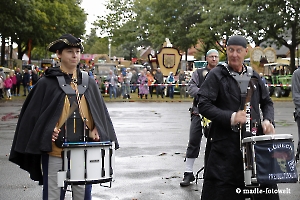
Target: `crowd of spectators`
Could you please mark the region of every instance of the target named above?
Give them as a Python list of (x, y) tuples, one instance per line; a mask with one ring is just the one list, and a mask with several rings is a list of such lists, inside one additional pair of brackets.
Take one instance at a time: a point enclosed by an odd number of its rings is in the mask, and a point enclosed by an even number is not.
[[(166, 94), (171, 98), (174, 98), (174, 84), (177, 83), (179, 88), (180, 98), (186, 98), (186, 86), (188, 78), (182, 69), (178, 74), (175, 81), (175, 77), (172, 72), (168, 77), (165, 78), (159, 67), (154, 73), (149, 71), (147, 67), (140, 70), (137, 70), (133, 68), (128, 68), (116, 75), (112, 70), (106, 78), (106, 89), (110, 99), (115, 98), (131, 99), (131, 93), (137, 93), (138, 98), (144, 99), (153, 98), (154, 94), (158, 98), (165, 98)], [(27, 96), (29, 92), (43, 74), (46, 69), (41, 70), (37, 67), (31, 70), (25, 67), (22, 71), (19, 67), (7, 74), (6, 75), (0, 67), (0, 99), (6, 99), (11, 100), (13, 96)], [(97, 83), (101, 84), (97, 77), (93, 74), (93, 70), (86, 66), (80, 65), (81, 69), (88, 72), (89, 76), (93, 76)]]
[[(44, 70), (41, 70), (37, 67), (33, 68), (35, 69), (29, 70), (28, 68), (24, 68), (22, 71), (20, 68), (16, 68), (15, 70), (11, 70), (10, 73), (5, 73), (3, 72), (3, 68), (0, 68), (0, 100), (2, 99), (11, 100), (13, 96), (27, 96), (29, 92), (34, 86), (38, 80), (43, 74)], [(22, 92), (21, 88), (23, 88)]]
[[(166, 78), (159, 67), (155, 72), (150, 72), (146, 67), (142, 69), (137, 71), (136, 69), (128, 68), (122, 71), (117, 75), (111, 71), (106, 80), (107, 82), (107, 88), (109, 95), (110, 99), (115, 98), (131, 99), (131, 93), (137, 93), (139, 99), (144, 99), (152, 98), (156, 94), (156, 98), (165, 98), (166, 94), (169, 98), (174, 99), (175, 86), (177, 88), (180, 94), (180, 98), (186, 98), (186, 85), (188, 81), (188, 76), (181, 70), (176, 78), (172, 72)], [(179, 84), (176, 86), (174, 85)]]

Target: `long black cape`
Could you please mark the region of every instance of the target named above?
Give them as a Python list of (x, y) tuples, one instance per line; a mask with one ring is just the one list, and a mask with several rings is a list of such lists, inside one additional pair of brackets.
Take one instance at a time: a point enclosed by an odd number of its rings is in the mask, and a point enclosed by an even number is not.
[[(54, 128), (60, 117), (64, 103), (65, 94), (59, 86), (56, 76), (65, 76), (66, 81), (68, 84), (71, 80), (69, 76), (61, 72), (59, 68), (49, 68), (45, 73), (44, 77), (40, 79), (30, 92), (23, 105), (20, 114), (15, 133), (9, 158), (10, 161), (18, 165), (23, 169), (29, 172), (30, 178), (42, 184), (41, 155), (52, 151), (52, 135)], [(98, 87), (95, 81), (92, 77), (89, 77), (89, 84), (85, 94), (86, 99), (101, 141), (115, 141), (116, 150), (119, 146), (115, 132), (108, 111)], [(78, 77), (78, 84), (81, 84), (81, 72), (77, 69)]]

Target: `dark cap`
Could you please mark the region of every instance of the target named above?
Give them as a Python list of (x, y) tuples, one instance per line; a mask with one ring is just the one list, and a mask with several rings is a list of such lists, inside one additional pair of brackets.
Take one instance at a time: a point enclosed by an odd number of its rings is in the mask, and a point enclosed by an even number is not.
[(234, 35), (236, 36), (232, 36), (228, 39), (227, 44), (227, 46), (232, 45), (236, 45), (241, 46), (245, 48), (247, 48), (247, 43), (248, 43), (246, 39), (242, 36), (238, 35)]
[(63, 34), (59, 39), (52, 42), (47, 47), (50, 52), (52, 52), (56, 53), (57, 50), (61, 50), (65, 48), (76, 47), (81, 49), (81, 52), (83, 52), (83, 48), (84, 49), (80, 39), (73, 36), (74, 35), (68, 34)]

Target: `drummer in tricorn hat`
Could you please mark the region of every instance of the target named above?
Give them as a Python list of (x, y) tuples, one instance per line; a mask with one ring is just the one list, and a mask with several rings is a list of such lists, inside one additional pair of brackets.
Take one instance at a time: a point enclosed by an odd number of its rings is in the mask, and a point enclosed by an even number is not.
[[(50, 52), (56, 53), (61, 62), (60, 67), (55, 67), (47, 69), (44, 76), (39, 80), (30, 92), (23, 105), (17, 125), (9, 159), (12, 162), (18, 165), (29, 173), (32, 180), (37, 181), (43, 185), (43, 199), (64, 199), (65, 191), (57, 186), (57, 172), (62, 169), (61, 146), (64, 141), (63, 133), (66, 132), (76, 133), (77, 137), (69, 139), (82, 141), (82, 134), (88, 132), (88, 141), (108, 141), (115, 142), (115, 149), (119, 147), (113, 125), (98, 86), (93, 78), (85, 75), (79, 70), (78, 66), (83, 48), (81, 40), (70, 34), (64, 34), (58, 39), (50, 43), (48, 47)], [(83, 186), (72, 186), (73, 199), (91, 199), (91, 185)], [(66, 88), (72, 88), (74, 95), (69, 97), (69, 94), (61, 88), (59, 81), (65, 82)], [(73, 115), (69, 115), (72, 110)], [(40, 165), (42, 162), (42, 170)]]

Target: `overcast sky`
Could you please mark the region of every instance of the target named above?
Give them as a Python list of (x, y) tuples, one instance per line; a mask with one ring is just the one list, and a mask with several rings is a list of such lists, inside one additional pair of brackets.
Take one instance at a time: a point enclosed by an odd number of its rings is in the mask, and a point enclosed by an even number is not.
[(107, 12), (104, 5), (107, 1), (108, 0), (82, 0), (81, 7), (86, 11), (84, 12), (88, 13), (87, 17), (86, 28), (86, 34), (88, 34), (90, 33), (90, 29), (94, 26), (90, 25), (97, 19), (97, 16), (101, 16)]

